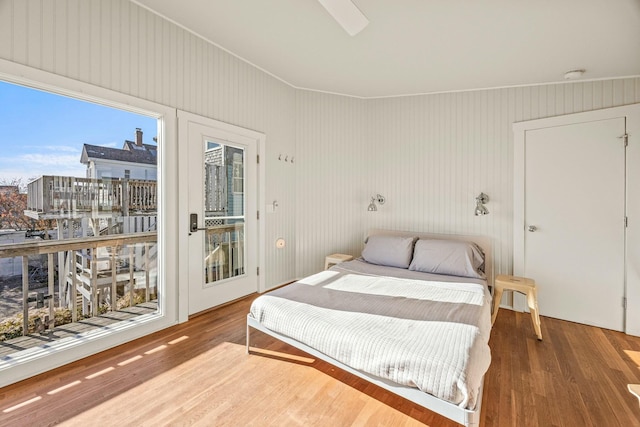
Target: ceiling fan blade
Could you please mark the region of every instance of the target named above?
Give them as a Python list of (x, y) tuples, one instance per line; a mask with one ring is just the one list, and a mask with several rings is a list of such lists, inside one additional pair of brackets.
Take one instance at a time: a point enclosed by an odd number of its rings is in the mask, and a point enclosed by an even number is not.
[(364, 29), (370, 23), (367, 18), (357, 7), (351, 0), (318, 0), (320, 3), (329, 13), (343, 28), (349, 35), (354, 36)]

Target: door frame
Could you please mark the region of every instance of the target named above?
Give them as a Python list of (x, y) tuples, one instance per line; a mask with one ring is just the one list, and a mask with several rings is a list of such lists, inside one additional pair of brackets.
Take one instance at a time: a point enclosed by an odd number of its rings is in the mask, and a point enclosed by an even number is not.
[[(628, 224), (626, 229), (625, 258), (625, 291), (627, 306), (625, 313), (625, 333), (640, 336), (640, 193), (627, 183), (640, 182), (640, 103), (617, 107), (513, 123), (514, 136), (513, 219), (513, 275), (524, 275), (525, 253), (524, 247), (525, 235), (525, 150), (526, 132), (537, 129), (624, 117), (626, 121), (626, 132), (628, 136), (628, 145), (626, 155), (626, 201)], [(524, 311), (526, 306), (525, 298), (518, 295), (513, 298), (512, 308), (518, 311)]]
[[(256, 141), (259, 160), (257, 166), (257, 196), (256, 205), (259, 217), (257, 224), (257, 257), (258, 267), (264, 266), (265, 260), (264, 242), (265, 238), (264, 215), (260, 212), (265, 198), (265, 149), (266, 135), (260, 132), (180, 110), (177, 110), (178, 147), (188, 145), (188, 123), (192, 122), (218, 130), (222, 133), (236, 134)], [(189, 263), (189, 218), (188, 191), (180, 191), (178, 195), (179, 210), (177, 227), (179, 244), (178, 264), (180, 273), (178, 287), (180, 296), (178, 310), (179, 322), (187, 321), (189, 316), (189, 283), (188, 279)], [(188, 175), (189, 167), (186, 151), (178, 149), (178, 188), (184, 188), (189, 179)], [(265, 275), (263, 270), (258, 276), (258, 281), (256, 291), (261, 292), (265, 289)]]

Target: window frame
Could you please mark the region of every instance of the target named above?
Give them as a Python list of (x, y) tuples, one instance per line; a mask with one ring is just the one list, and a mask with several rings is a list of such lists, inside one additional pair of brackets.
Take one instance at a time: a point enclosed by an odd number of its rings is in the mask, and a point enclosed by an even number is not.
[(158, 212), (158, 274), (159, 292), (164, 292), (164, 297), (159, 299), (158, 314), (142, 319), (134, 325), (121, 325), (105, 336), (103, 331), (88, 335), (72, 343), (66, 342), (58, 348), (52, 346), (44, 351), (32, 353), (27, 357), (8, 361), (0, 361), (0, 388), (7, 385), (124, 343), (153, 333), (187, 319), (186, 313), (180, 313), (178, 297), (178, 253), (179, 239), (177, 226), (178, 212), (178, 154), (176, 138), (177, 114), (174, 108), (82, 82), (2, 59), (0, 59), (0, 79), (6, 82), (98, 104), (156, 118), (158, 122), (158, 185), (160, 189)]

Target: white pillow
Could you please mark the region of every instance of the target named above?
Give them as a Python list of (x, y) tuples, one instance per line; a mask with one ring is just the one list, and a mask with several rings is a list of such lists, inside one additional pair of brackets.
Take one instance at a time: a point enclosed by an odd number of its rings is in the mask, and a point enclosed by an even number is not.
[(408, 270), (447, 275), (476, 278), (486, 278), (483, 271), (484, 263), (484, 253), (475, 243), (462, 241), (429, 239), (419, 239), (415, 245), (413, 257)]
[(389, 235), (374, 235), (368, 237), (367, 242), (363, 251), (362, 256), (366, 262), (374, 264), (402, 268), (407, 268), (410, 264), (413, 252), (413, 247), (416, 237), (405, 237)]

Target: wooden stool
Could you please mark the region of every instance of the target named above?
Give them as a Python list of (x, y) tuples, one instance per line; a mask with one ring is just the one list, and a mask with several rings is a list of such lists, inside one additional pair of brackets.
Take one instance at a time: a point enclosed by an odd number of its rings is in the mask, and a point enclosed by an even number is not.
[(539, 313), (537, 299), (537, 293), (535, 281), (528, 278), (506, 275), (498, 275), (495, 279), (494, 307), (492, 317), (492, 325), (494, 324), (499, 308), (503, 291), (506, 290), (516, 291), (526, 295), (528, 306), (530, 310), (533, 324), (538, 340), (542, 341)]
[(639, 399), (639, 404), (640, 402), (640, 384), (628, 384), (628, 390)]
[(325, 261), (325, 270), (326, 270), (331, 266), (347, 261), (353, 260), (353, 256), (349, 255), (336, 253), (337, 254), (333, 254), (326, 256)]

